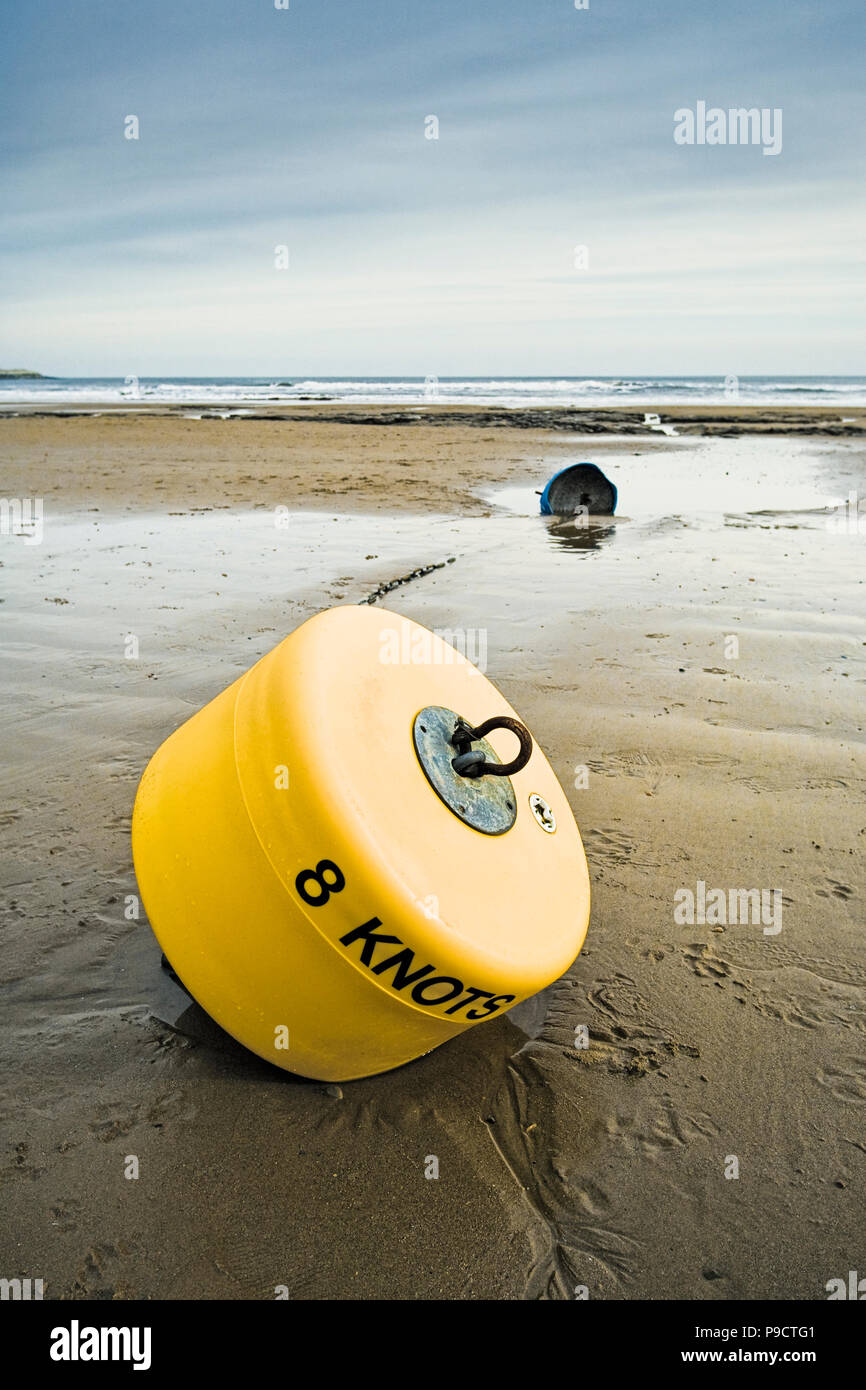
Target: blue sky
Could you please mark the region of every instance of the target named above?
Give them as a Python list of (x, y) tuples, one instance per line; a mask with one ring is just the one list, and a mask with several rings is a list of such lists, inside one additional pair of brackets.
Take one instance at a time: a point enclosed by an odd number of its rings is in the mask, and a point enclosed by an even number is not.
[[(866, 13), (862, 0), (731, 0), (591, 0), (587, 11), (566, 0), (293, 0), (284, 12), (270, 0), (56, 0), (24, 7), (2, 0), (0, 159), (0, 364), (65, 375), (279, 374), (534, 375), (857, 373), (866, 372), (863, 275), (866, 102), (862, 74)], [(701, 101), (710, 105), (782, 108), (783, 146), (776, 158), (753, 146), (677, 146), (673, 112)], [(139, 140), (123, 138), (128, 115), (139, 117)], [(439, 118), (439, 140), (425, 139), (425, 117)], [(275, 267), (275, 246), (288, 246), (289, 269)], [(587, 247), (588, 270), (575, 269), (576, 246)]]

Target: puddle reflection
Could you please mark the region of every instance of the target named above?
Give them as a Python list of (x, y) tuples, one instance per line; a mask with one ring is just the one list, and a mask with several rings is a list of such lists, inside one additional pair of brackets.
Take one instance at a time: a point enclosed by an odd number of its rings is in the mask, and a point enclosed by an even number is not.
[(599, 549), (614, 537), (617, 526), (612, 517), (601, 517), (597, 518), (581, 515), (574, 517), (557, 517), (545, 518), (544, 522), (552, 545), (557, 548), (571, 549), (586, 551)]

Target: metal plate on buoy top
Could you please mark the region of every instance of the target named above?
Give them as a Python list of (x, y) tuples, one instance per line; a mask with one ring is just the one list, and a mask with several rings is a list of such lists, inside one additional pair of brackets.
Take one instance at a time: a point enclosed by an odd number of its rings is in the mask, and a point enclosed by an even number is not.
[[(416, 755), (431, 786), (448, 808), (467, 825), (487, 835), (502, 835), (513, 827), (517, 815), (517, 800), (510, 778), (485, 776), (474, 778), (459, 775), (451, 765), (458, 751), (451, 741), (458, 718), (457, 713), (442, 706), (429, 706), (420, 711), (413, 724), (413, 738)], [(501, 761), (488, 741), (481, 737), (473, 741), (473, 751), (483, 752), (487, 761), (497, 763)]]

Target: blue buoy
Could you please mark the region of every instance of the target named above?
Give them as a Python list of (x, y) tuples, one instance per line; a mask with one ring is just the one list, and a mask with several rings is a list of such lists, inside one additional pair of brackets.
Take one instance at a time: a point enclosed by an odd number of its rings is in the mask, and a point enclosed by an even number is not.
[(585, 507), (587, 514), (614, 515), (617, 501), (617, 489), (595, 464), (582, 462), (567, 466), (552, 477), (545, 486), (540, 499), (540, 510), (542, 515), (572, 516)]

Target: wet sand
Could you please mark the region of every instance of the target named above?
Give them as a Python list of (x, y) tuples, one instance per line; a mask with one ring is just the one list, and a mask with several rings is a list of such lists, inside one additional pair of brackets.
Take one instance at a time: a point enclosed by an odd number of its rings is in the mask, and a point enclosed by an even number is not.
[[(295, 1298), (568, 1298), (585, 1285), (591, 1298), (824, 1299), (827, 1281), (862, 1265), (866, 1028), (864, 958), (866, 539), (833, 504), (866, 485), (866, 445), (821, 425), (755, 434), (745, 410), (728, 417), (737, 437), (598, 434), (461, 421), (363, 424), (320, 418), (191, 420), (178, 413), (0, 419), (4, 496), (45, 498), (44, 541), (0, 535), (4, 663), (2, 1186), (0, 1273), (44, 1278), (47, 1298), (271, 1298), (280, 1284)], [(488, 673), (529, 723), (567, 790), (586, 844), (594, 894), (587, 946), (567, 975), (541, 997), (396, 1072), (334, 1089), (278, 1073), (222, 1035), (163, 973), (147, 923), (124, 916), (136, 888), (128, 843), (132, 798), (146, 759), (172, 729), (307, 616), (330, 603), (356, 602), (428, 564), (443, 566), (388, 592), (386, 606), (432, 626), (484, 634)], [(558, 466), (582, 458), (598, 461), (621, 489), (617, 520), (585, 529), (537, 515), (535, 491)], [(782, 930), (675, 922), (675, 893), (698, 884), (782, 893)], [(426, 1155), (439, 1156), (439, 1181), (424, 1179)], [(139, 637), (139, 660), (123, 657), (128, 633)], [(129, 1155), (139, 1158), (139, 1179), (123, 1176)], [(589, 1027), (589, 1048), (574, 1047), (578, 1026)]]

